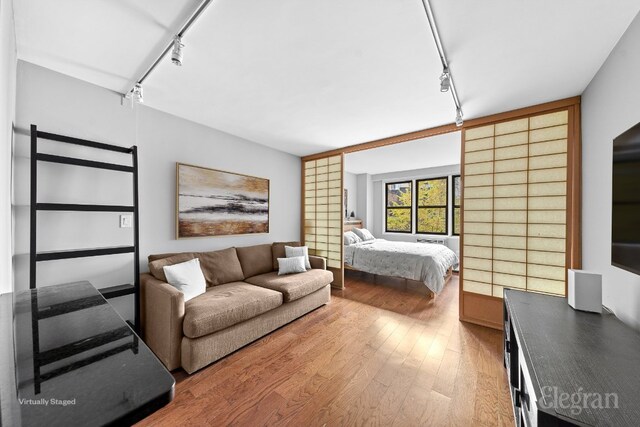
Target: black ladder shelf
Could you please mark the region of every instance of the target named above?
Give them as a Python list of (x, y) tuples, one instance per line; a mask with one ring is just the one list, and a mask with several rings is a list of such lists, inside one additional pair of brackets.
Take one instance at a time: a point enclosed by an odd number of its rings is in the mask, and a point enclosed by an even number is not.
[[(38, 262), (77, 258), (130, 253), (134, 253), (134, 280), (132, 284), (122, 284), (99, 289), (103, 297), (108, 299), (128, 295), (134, 295), (134, 331), (139, 332), (140, 321), (139, 244), (138, 170), (137, 146), (133, 146), (129, 148), (40, 131), (36, 125), (31, 125), (31, 186), (30, 209), (30, 289), (35, 289), (37, 282), (37, 266)], [(133, 245), (47, 252), (37, 252), (37, 211), (111, 212), (133, 212)], [(125, 205), (67, 204), (63, 203), (37, 203), (38, 162), (45, 162), (118, 171), (132, 174), (133, 195), (133, 205)], [(85, 159), (47, 154), (38, 152), (38, 139), (54, 141), (132, 155), (132, 166), (94, 161)]]

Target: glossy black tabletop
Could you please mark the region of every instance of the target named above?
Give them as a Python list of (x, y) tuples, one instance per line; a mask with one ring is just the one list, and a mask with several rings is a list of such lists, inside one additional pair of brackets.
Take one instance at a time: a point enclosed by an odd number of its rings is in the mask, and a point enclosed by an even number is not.
[(24, 426), (58, 426), (132, 424), (171, 401), (173, 397), (175, 381), (151, 351), (89, 282), (44, 287), (14, 295), (16, 382), (20, 424)]

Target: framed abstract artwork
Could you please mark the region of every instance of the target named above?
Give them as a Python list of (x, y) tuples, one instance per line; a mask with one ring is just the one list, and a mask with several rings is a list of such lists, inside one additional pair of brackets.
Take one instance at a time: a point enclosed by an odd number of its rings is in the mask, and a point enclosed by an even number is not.
[(204, 237), (269, 233), (269, 199), (270, 183), (268, 179), (190, 165), (176, 163), (176, 238)]

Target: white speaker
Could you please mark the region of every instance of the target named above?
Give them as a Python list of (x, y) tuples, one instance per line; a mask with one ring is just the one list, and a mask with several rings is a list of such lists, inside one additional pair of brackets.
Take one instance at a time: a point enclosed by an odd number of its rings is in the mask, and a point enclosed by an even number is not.
[(602, 313), (602, 277), (600, 274), (579, 270), (568, 269), (568, 302), (571, 307), (578, 310)]

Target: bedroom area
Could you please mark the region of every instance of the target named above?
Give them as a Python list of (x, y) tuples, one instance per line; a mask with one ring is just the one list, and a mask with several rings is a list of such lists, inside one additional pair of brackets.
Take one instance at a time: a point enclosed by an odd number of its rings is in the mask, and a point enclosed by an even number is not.
[(344, 159), (344, 262), (345, 276), (371, 281), (379, 286), (390, 286), (433, 298), (442, 292), (459, 267), (460, 197), (460, 169), (461, 131), (455, 131), (345, 154)]

